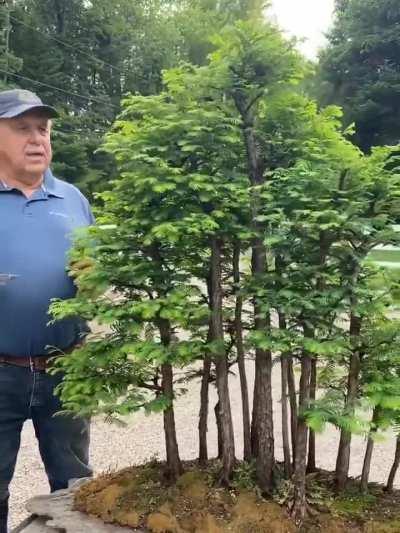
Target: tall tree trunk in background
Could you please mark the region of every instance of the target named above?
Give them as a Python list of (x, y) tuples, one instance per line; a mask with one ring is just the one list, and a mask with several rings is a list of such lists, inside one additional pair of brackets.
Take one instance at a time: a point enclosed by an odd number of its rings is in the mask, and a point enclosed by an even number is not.
[[(252, 436), (252, 443), (256, 451), (256, 472), (258, 485), (263, 493), (271, 493), (273, 489), (273, 475), (275, 462), (274, 451), (272, 385), (272, 355), (270, 351), (256, 348), (255, 353), (255, 381), (253, 407)], [(243, 136), (246, 148), (251, 197), (251, 223), (255, 236), (252, 242), (252, 271), (253, 279), (256, 280), (263, 277), (267, 271), (267, 263), (266, 248), (264, 244), (264, 227), (258, 218), (262, 211), (263, 202), (260, 197), (259, 187), (265, 183), (265, 163), (259, 147), (256, 135), (256, 121), (254, 109), (257, 105), (257, 98), (250, 102), (244, 92), (239, 88), (232, 95), (237, 109), (242, 119), (242, 126)], [(263, 309), (262, 303), (255, 294), (254, 299), (254, 330), (264, 333), (269, 330), (269, 318)]]
[(245, 462), (250, 460), (252, 455), (251, 443), (250, 413), (248, 387), (245, 363), (245, 355), (243, 341), (243, 332), (242, 315), (243, 299), (240, 293), (240, 243), (236, 242), (234, 246), (233, 257), (233, 276), (236, 289), (235, 324), (235, 336), (237, 355), (241, 389), (242, 411), (243, 427), (243, 454)]
[(210, 356), (206, 355), (203, 361), (203, 367), (201, 384), (200, 399), (199, 424), (198, 423), (199, 437), (199, 462), (201, 465), (205, 465), (208, 459), (208, 449), (207, 442), (208, 422), (209, 400), (209, 389), (211, 369), (212, 360)]
[(371, 429), (369, 433), (362, 471), (361, 482), (360, 486), (361, 492), (366, 493), (368, 490), (368, 486), (370, 471), (372, 455), (374, 446), (374, 441), (373, 436), (377, 430), (377, 425), (379, 420), (380, 414), (380, 407), (378, 406), (374, 408), (372, 419)]
[(235, 449), (232, 417), (229, 394), (228, 373), (228, 361), (224, 343), (223, 319), (222, 310), (222, 292), (221, 257), (222, 241), (214, 236), (211, 239), (210, 287), (211, 291), (210, 299), (211, 307), (211, 341), (218, 347), (214, 357), (216, 372), (216, 381), (219, 403), (219, 412), (221, 428), (222, 444), (222, 470), (220, 480), (222, 484), (228, 485), (231, 478), (235, 462)]
[[(316, 449), (315, 432), (311, 429), (309, 429), (308, 459), (307, 468), (307, 473), (312, 473), (317, 471), (316, 464)], [(310, 402), (315, 401), (316, 397), (317, 377), (317, 361), (314, 357), (311, 362), (311, 367), (310, 390)]]
[(393, 491), (394, 482), (396, 474), (400, 464), (400, 434), (398, 435), (397, 435), (394, 461), (392, 465), (386, 486), (386, 490), (389, 492)]
[[(354, 413), (359, 384), (360, 366), (360, 353), (358, 345), (362, 322), (360, 317), (351, 312), (350, 321), (350, 337), (353, 339), (354, 347), (350, 356), (350, 365), (347, 388), (347, 395), (345, 405), (345, 410), (348, 415), (352, 415)], [(350, 460), (351, 438), (351, 433), (345, 429), (341, 429), (340, 440), (337, 459), (335, 476), (336, 488), (338, 492), (343, 491), (347, 483)]]
[[(168, 362), (161, 365), (162, 387), (163, 395), (170, 401), (170, 405), (164, 410), (163, 415), (166, 449), (168, 473), (171, 480), (176, 481), (183, 471), (179, 455), (179, 451), (177, 442), (175, 421), (173, 403), (174, 399), (173, 380), (173, 371), (172, 367)], [(171, 342), (171, 327), (168, 320), (159, 318), (159, 329), (161, 341), (164, 346), (169, 346)]]
[(55, 11), (54, 11), (56, 19), (57, 33), (59, 36), (63, 36), (65, 32), (65, 1), (55, 0), (54, 5)]
[[(309, 407), (310, 395), (310, 387), (312, 359), (308, 353), (304, 352), (301, 358), (301, 373), (299, 391), (299, 412), (297, 425), (296, 446), (296, 452), (294, 470), (294, 501), (292, 511), (292, 515), (297, 523), (301, 523), (305, 516), (307, 507), (306, 496), (306, 472), (307, 452), (308, 428), (304, 414), (304, 411)], [(305, 336), (310, 337), (313, 335), (304, 327)]]

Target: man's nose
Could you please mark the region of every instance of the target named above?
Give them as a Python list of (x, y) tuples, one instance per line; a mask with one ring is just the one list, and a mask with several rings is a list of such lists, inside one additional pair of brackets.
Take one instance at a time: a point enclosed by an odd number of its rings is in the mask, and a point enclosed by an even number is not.
[(41, 135), (39, 130), (32, 128), (30, 131), (30, 141), (35, 144), (40, 144), (41, 140)]

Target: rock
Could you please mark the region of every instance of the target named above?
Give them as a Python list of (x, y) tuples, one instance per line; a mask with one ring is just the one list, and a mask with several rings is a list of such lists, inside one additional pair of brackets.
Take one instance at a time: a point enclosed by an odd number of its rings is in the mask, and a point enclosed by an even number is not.
[(54, 533), (59, 530), (46, 526), (46, 522), (47, 518), (45, 518), (32, 516), (22, 522), (19, 526), (11, 531), (11, 533)]
[[(68, 489), (60, 490), (48, 495), (39, 496), (32, 498), (27, 502), (26, 507), (29, 512), (38, 515), (39, 518), (35, 520), (24, 529), (18, 530), (22, 533), (120, 533), (125, 533), (132, 532), (132, 528), (121, 527), (110, 524), (106, 524), (99, 519), (80, 512), (73, 510), (73, 503), (74, 491), (87, 480), (79, 480), (71, 484)], [(136, 533), (141, 533), (137, 529)]]

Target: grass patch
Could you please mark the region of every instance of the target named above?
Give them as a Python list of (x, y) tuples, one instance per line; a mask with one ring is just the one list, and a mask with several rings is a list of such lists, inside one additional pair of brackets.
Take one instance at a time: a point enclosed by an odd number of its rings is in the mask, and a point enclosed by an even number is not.
[(399, 264), (398, 267), (400, 268), (400, 250), (387, 250), (381, 249), (383, 250), (374, 250), (371, 252), (369, 257), (374, 261), (384, 262), (397, 263)]

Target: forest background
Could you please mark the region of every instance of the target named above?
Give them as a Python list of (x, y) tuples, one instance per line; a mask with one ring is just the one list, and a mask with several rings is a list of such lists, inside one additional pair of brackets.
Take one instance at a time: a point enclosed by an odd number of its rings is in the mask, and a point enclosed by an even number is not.
[[(265, 3), (260, 0), (124, 0), (116, 2), (72, 0), (65, 2), (54, 0), (10, 0), (0, 3), (0, 86), (34, 89), (42, 98), (62, 111), (62, 119), (57, 121), (54, 138), (55, 156), (54, 170), (57, 175), (79, 185), (89, 195), (103, 187), (115, 175), (115, 168), (109, 156), (96, 151), (120, 110), (121, 97), (127, 93), (147, 95), (158, 94), (162, 89), (162, 71), (177, 66), (181, 61), (203, 66), (207, 61), (207, 55), (214, 49), (209, 39), (224, 27), (246, 15), (249, 9), (258, 12)], [(398, 144), (400, 127), (398, 99), (399, 69), (398, 37), (396, 33), (398, 6), (395, 0), (359, 2), (337, 0), (334, 25), (328, 36), (328, 46), (320, 53), (318, 65), (303, 89), (324, 105), (333, 103), (343, 106), (345, 113), (344, 126), (356, 122), (356, 135), (353, 140), (365, 151), (374, 145)]]

